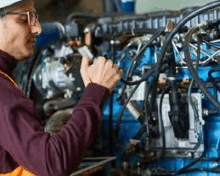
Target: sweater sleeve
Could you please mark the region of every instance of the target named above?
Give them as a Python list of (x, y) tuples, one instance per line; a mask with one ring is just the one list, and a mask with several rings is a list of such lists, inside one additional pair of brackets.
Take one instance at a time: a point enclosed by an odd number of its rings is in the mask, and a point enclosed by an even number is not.
[(9, 88), (0, 87), (0, 95), (1, 99), (0, 104), (1, 113), (0, 134), (0, 145), (6, 150), (7, 150), (17, 163), (38, 176), (68, 176), (81, 161), (81, 156), (83, 152), (93, 140), (100, 125), (101, 111), (100, 109), (108, 93), (107, 89), (101, 86), (91, 83), (87, 87), (83, 96), (74, 109), (72, 115), (60, 132), (53, 136), (51, 136), (44, 131), (43, 127), (40, 123), (39, 118), (32, 102), (20, 91), (14, 88), (9, 87)]

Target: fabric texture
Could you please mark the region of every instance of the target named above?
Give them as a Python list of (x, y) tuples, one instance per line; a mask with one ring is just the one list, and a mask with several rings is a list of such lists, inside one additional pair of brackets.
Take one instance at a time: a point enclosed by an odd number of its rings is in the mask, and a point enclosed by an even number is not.
[[(91, 83), (86, 87), (84, 94), (75, 107), (69, 121), (65, 124), (60, 132), (53, 136), (45, 132), (41, 123), (41, 119), (38, 115), (33, 102), (29, 99), (24, 94), (20, 89), (14, 87), (8, 79), (0, 77), (0, 156), (1, 160), (0, 165), (0, 174), (12, 173), (16, 168), (19, 169), (19, 166), (25, 168), (35, 175), (40, 176), (69, 176), (80, 163), (83, 151), (92, 143), (96, 135), (101, 122), (101, 107), (108, 93), (108, 89), (98, 85)], [(12, 72), (15, 67), (15, 59), (6, 53), (0, 51), (0, 70), (12, 76)]]

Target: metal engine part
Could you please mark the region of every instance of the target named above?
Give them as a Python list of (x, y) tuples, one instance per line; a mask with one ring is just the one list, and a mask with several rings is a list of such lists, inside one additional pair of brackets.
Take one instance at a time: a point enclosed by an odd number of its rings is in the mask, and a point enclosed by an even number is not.
[[(204, 150), (204, 144), (203, 129), (204, 121), (202, 118), (202, 97), (200, 93), (193, 93), (192, 96), (193, 101), (198, 111), (199, 117), (196, 117), (190, 104), (187, 103), (187, 97), (188, 96), (184, 95), (181, 101), (183, 105), (185, 108), (186, 117), (188, 118), (189, 122), (188, 138), (184, 139), (179, 139), (175, 137), (172, 124), (171, 124), (169, 116), (170, 109), (169, 96), (168, 94), (165, 95), (163, 99), (162, 110), (162, 116), (163, 124), (162, 126), (160, 121), (159, 120), (160, 132), (161, 135), (157, 138), (150, 139), (150, 146), (147, 146), (147, 148), (151, 147), (153, 151), (161, 151), (159, 150), (163, 148), (163, 140), (162, 135), (166, 135), (164, 136), (165, 142), (165, 156), (174, 156), (178, 155), (184, 157), (188, 157), (192, 155), (192, 152), (195, 157), (197, 157), (201, 156)], [(163, 132), (161, 128), (164, 128), (164, 133), (166, 134), (162, 134)], [(159, 103), (159, 98), (158, 100), (158, 105)]]

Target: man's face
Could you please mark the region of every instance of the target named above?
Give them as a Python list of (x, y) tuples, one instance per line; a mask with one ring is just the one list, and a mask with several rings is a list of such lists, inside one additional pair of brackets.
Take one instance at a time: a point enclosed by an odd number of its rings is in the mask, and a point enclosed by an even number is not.
[[(35, 38), (41, 31), (41, 27), (39, 22), (37, 19), (35, 25), (31, 26), (29, 25), (28, 20), (28, 15), (7, 14), (4, 18), (0, 20), (0, 50), (2, 50), (6, 52), (12, 56), (17, 60), (22, 60), (31, 57), (32, 54), (34, 50)], [(29, 0), (27, 3), (21, 6), (14, 9), (13, 13), (22, 12), (26, 12), (30, 11), (31, 12), (35, 11), (34, 4), (33, 0)]]

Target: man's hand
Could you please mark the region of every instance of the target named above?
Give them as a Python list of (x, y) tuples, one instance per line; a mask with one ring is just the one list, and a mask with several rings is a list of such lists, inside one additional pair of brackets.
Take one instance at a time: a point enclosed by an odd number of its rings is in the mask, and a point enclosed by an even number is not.
[(107, 60), (103, 57), (99, 57), (96, 62), (95, 64), (91, 64), (91, 60), (86, 57), (83, 57), (81, 67), (81, 73), (85, 86), (92, 82), (102, 86), (108, 88), (109, 92), (111, 93), (115, 87), (122, 76), (122, 70), (120, 69), (115, 65), (113, 63), (111, 60)]

